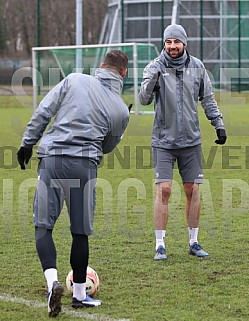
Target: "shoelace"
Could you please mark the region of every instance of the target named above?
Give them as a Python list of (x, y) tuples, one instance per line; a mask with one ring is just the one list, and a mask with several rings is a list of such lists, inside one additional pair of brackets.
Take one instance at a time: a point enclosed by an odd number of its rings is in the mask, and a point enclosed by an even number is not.
[(159, 247), (157, 250), (158, 253), (161, 254), (165, 254), (165, 249), (163, 247)]
[(198, 250), (202, 250), (202, 248), (198, 243), (195, 243), (191, 246), (195, 249)]

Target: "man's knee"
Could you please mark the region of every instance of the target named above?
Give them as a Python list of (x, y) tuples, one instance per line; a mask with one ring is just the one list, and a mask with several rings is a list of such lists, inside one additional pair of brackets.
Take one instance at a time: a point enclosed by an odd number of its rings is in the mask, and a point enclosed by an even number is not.
[(37, 241), (43, 238), (48, 234), (52, 234), (52, 229), (48, 229), (45, 227), (37, 227), (36, 225), (35, 230), (35, 240)]
[(166, 182), (158, 184), (157, 188), (157, 192), (162, 199), (162, 200), (166, 200), (170, 197), (171, 193), (171, 183)]

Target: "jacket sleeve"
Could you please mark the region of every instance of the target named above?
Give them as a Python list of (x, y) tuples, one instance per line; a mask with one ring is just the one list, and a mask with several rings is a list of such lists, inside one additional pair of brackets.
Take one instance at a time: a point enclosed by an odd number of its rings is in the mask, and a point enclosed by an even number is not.
[(110, 153), (118, 144), (122, 138), (122, 137), (127, 126), (129, 121), (129, 115), (128, 108), (127, 106), (127, 111), (123, 117), (121, 121), (116, 120), (115, 125), (114, 122), (111, 124), (110, 123), (110, 128), (109, 132), (106, 136), (102, 143), (102, 147), (104, 155), (105, 154)]
[(150, 62), (145, 68), (143, 72), (143, 77), (139, 94), (139, 100), (142, 105), (148, 105), (152, 102), (154, 97), (153, 92), (153, 90), (158, 79), (160, 70), (158, 65), (157, 64), (154, 59), (154, 61)]
[(56, 114), (60, 106), (60, 104), (66, 94), (68, 85), (68, 80), (69, 79), (65, 78), (50, 91), (42, 100), (37, 108), (34, 112), (32, 117), (25, 130), (22, 141), (21, 146), (27, 147), (31, 147), (37, 143), (42, 136), (47, 126), (50, 122), (52, 117)]
[(199, 99), (203, 108), (205, 112), (206, 117), (211, 121), (211, 123), (215, 128), (216, 129), (221, 128), (225, 128), (222, 117), (222, 114), (219, 109), (213, 93), (212, 90), (212, 86), (211, 81), (206, 70), (207, 69), (204, 69), (201, 86), (199, 95)]

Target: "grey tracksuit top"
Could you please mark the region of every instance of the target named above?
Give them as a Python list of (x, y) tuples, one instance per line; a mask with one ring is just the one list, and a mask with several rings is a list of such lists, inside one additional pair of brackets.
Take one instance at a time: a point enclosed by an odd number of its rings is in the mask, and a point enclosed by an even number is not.
[[(97, 163), (101, 161), (103, 154), (112, 151), (119, 142), (124, 132), (129, 120), (129, 113), (128, 108), (121, 97), (121, 93), (123, 82), (122, 77), (118, 74), (109, 70), (98, 68), (94, 76), (77, 73), (73, 73), (68, 76), (53, 88), (43, 99), (34, 113), (25, 131), (21, 145), (27, 147), (31, 147), (40, 141), (37, 151), (38, 158), (55, 155), (68, 155), (68, 156), (89, 158)], [(54, 118), (48, 130), (44, 133), (47, 126), (50, 122), (52, 118)]]
[[(184, 68), (179, 71), (169, 67), (163, 50), (160, 55), (146, 66), (143, 73), (143, 78), (139, 95), (139, 100), (142, 105), (149, 105), (155, 97), (155, 115), (152, 133), (152, 147), (168, 149), (176, 149), (194, 146), (202, 143), (200, 130), (197, 107), (198, 100), (200, 101), (207, 117), (211, 122), (215, 129), (224, 128), (221, 114), (213, 95), (211, 82), (207, 72), (202, 62), (197, 58), (188, 55)], [(158, 80), (160, 88), (158, 92), (153, 94), (154, 86)]]

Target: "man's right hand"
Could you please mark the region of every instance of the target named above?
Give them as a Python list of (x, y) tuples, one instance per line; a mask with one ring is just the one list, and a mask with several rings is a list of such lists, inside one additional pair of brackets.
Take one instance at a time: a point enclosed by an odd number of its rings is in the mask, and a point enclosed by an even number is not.
[(32, 148), (33, 147), (21, 147), (17, 153), (17, 158), (19, 163), (22, 170), (25, 170), (25, 164), (28, 164), (29, 161), (32, 156), (33, 151)]
[(157, 81), (154, 87), (153, 92), (157, 92), (156, 93), (160, 91), (160, 86), (158, 81)]
[(157, 86), (156, 84), (160, 75), (160, 66), (159, 62), (154, 60), (154, 61), (150, 62), (145, 68), (143, 72), (143, 78), (139, 94), (139, 100), (142, 105), (148, 105), (153, 101), (154, 97), (154, 92), (158, 92), (159, 88), (160, 90), (159, 83)]

